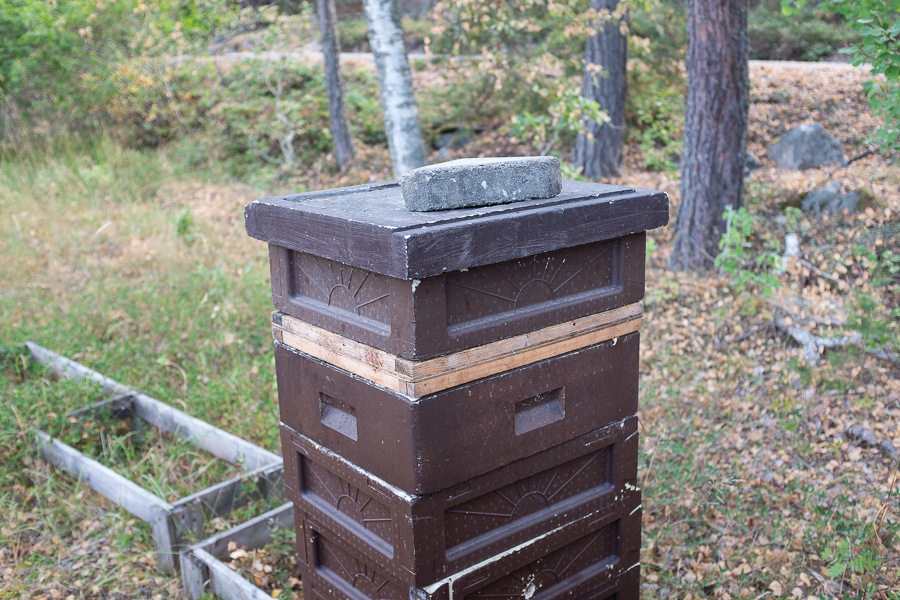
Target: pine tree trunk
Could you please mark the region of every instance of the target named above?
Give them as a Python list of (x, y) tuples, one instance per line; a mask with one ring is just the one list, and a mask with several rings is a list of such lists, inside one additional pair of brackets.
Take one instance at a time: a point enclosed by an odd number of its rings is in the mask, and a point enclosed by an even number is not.
[(318, 16), (322, 38), (322, 47), (332, 135), (335, 156), (339, 169), (343, 169), (346, 164), (354, 157), (355, 153), (344, 98), (344, 87), (340, 69), (339, 54), (339, 43), (334, 0), (317, 0), (317, 6)]
[(377, 66), (386, 133), (395, 175), (398, 178), (410, 170), (428, 164), (422, 139), (416, 102), (414, 95), (403, 33), (395, 0), (363, 0), (367, 20), (369, 40)]
[(723, 213), (726, 206), (741, 207), (749, 99), (748, 50), (748, 0), (688, 0), (687, 99), (680, 174), (680, 202), (676, 224), (676, 239), (668, 265), (675, 270), (694, 270), (712, 266), (712, 258), (718, 254), (718, 244), (724, 229)]
[[(600, 21), (592, 24), (597, 34), (587, 37), (585, 52), (585, 65), (582, 95), (597, 102), (610, 118), (607, 123), (587, 122), (586, 132), (578, 135), (573, 160), (575, 168), (583, 168), (583, 174), (587, 177), (619, 176), (623, 155), (627, 62), (627, 37), (621, 32), (619, 19), (611, 18), (603, 21), (602, 16)], [(613, 13), (620, 0), (591, 0), (591, 8), (603, 15)], [(597, 65), (603, 70), (598, 74)]]

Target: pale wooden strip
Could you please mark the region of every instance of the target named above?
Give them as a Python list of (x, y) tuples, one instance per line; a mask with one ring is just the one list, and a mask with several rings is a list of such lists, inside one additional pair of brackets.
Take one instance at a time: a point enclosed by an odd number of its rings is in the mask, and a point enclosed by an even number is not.
[(632, 333), (638, 331), (643, 321), (642, 316), (634, 319), (553, 344), (541, 346), (528, 351), (509, 355), (497, 360), (454, 371), (427, 379), (407, 383), (407, 395), (419, 397), (506, 371), (525, 366), (529, 364), (557, 356)]
[[(341, 335), (315, 326), (290, 316), (281, 314), (281, 326), (273, 324), (273, 333), (281, 329), (286, 334), (291, 333), (290, 339), (295, 340), (306, 348), (317, 346), (353, 362), (368, 366), (372, 370), (391, 374), (400, 377), (404, 369), (398, 363), (412, 363), (412, 362), (379, 349), (361, 343)], [(327, 360), (285, 340), (279, 340), (288, 345), (324, 360)], [(303, 338), (304, 342), (298, 340)]]
[(415, 397), (419, 397), (599, 343), (637, 331), (643, 322), (643, 305), (639, 302), (627, 306), (589, 316), (452, 354), (424, 361), (411, 361), (330, 332), (286, 315), (281, 315), (281, 326), (273, 324), (273, 337), (286, 345), (390, 389)]
[[(476, 365), (489, 363), (530, 350), (553, 345), (565, 340), (584, 339), (594, 339), (598, 341), (587, 341), (581, 345), (570, 345), (568, 350), (561, 350), (558, 354), (610, 339), (615, 335), (601, 339), (587, 337), (591, 334), (620, 323), (643, 318), (643, 304), (639, 302), (633, 304), (559, 324), (437, 358), (419, 362), (403, 360), (402, 370), (409, 369), (410, 380), (415, 382), (434, 377), (454, 370), (471, 368)], [(547, 354), (547, 358), (556, 354)]]
[(402, 379), (396, 372), (378, 369), (367, 363), (356, 358), (310, 341), (307, 337), (298, 335), (289, 331), (275, 329), (275, 338), (291, 348), (298, 350), (320, 360), (355, 374), (388, 388), (405, 394), (408, 376)]

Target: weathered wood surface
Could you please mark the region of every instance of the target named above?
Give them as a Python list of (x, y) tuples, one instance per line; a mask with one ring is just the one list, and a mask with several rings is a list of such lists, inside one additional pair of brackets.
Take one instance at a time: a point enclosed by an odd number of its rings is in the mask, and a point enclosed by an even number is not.
[(515, 204), (421, 213), (406, 210), (398, 183), (361, 186), (258, 200), (245, 208), (245, 223), (248, 234), (271, 244), (312, 254), (400, 279), (421, 279), (448, 272), (525, 257), (553, 250), (614, 238), (663, 226), (668, 222), (668, 199), (665, 193), (603, 184), (564, 181), (561, 194), (551, 199), (522, 201)]
[(279, 463), (282, 459), (277, 455), (163, 403), (143, 393), (128, 387), (72, 360), (60, 355), (29, 341), (25, 344), (34, 359), (44, 364), (57, 376), (74, 380), (88, 379), (99, 383), (105, 393), (133, 396), (133, 408), (137, 417), (165, 431), (177, 435), (206, 451), (230, 463), (241, 464), (246, 468), (252, 470), (267, 465)]
[(178, 500), (172, 503), (172, 518), (175, 528), (176, 541), (179, 546), (191, 539), (197, 539), (205, 536), (207, 523), (215, 517), (230, 513), (254, 500), (275, 495), (284, 496), (284, 481), (283, 464), (267, 466), (225, 481)]
[(250, 468), (250, 472), (200, 491), (171, 504), (92, 459), (43, 432), (38, 431), (38, 443), (43, 457), (50, 463), (71, 473), (94, 490), (142, 520), (150, 523), (160, 570), (173, 573), (176, 565), (175, 552), (192, 535), (202, 537), (208, 518), (228, 513), (251, 499), (241, 494), (242, 485), (253, 482), (256, 496), (267, 496), (274, 493), (283, 493), (283, 469), (281, 457), (186, 414), (146, 395), (131, 389), (80, 364), (31, 342), (25, 343), (34, 360), (43, 363), (57, 376), (76, 380), (87, 379), (97, 382), (105, 392), (116, 396), (71, 412), (70, 417), (83, 418), (103, 410), (118, 418), (136, 417), (135, 425), (143, 421), (179, 436), (218, 457), (233, 463), (241, 463)]
[(280, 315), (281, 325), (273, 324), (274, 338), (290, 347), (388, 388), (413, 397), (419, 397), (596, 344), (637, 331), (643, 322), (643, 304), (639, 302), (630, 305), (448, 355), (424, 361), (411, 361), (358, 342), (286, 315)]
[(186, 597), (190, 600), (197, 600), (210, 590), (221, 600), (260, 600), (270, 597), (231, 569), (220, 560), (228, 555), (228, 542), (234, 542), (239, 548), (258, 549), (272, 542), (272, 533), (278, 529), (292, 530), (294, 526), (293, 505), (289, 502), (275, 509), (248, 521), (228, 531), (213, 536), (182, 551), (180, 557), (183, 587)]
[(39, 449), (43, 458), (52, 465), (65, 470), (92, 489), (135, 516), (151, 525), (159, 568), (170, 573), (174, 570), (174, 558), (172, 554), (172, 548), (174, 544), (174, 531), (168, 517), (173, 507), (167, 502), (110, 469), (42, 431), (37, 431)]

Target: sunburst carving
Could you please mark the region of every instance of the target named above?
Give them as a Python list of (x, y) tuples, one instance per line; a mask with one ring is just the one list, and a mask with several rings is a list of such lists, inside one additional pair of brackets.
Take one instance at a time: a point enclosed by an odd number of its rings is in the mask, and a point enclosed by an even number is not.
[(605, 448), (597, 452), (567, 462), (456, 506), (445, 511), (445, 522), (448, 548), (500, 528), (527, 515), (537, 513), (565, 500), (609, 482), (609, 450)]
[(591, 290), (600, 290), (615, 283), (614, 257), (617, 241), (604, 244), (561, 250), (453, 274), (447, 277), (448, 295), (448, 324), (452, 325), (486, 316), (542, 304)]
[(374, 318), (372, 308), (378, 303), (382, 303), (390, 296), (381, 277), (371, 272), (309, 254), (296, 252), (292, 258), (297, 280), (297, 288), (301, 295), (332, 307), (359, 315)]
[(366, 530), (388, 542), (393, 540), (392, 515), (390, 509), (356, 487), (323, 468), (308, 460), (304, 460), (304, 493), (311, 494), (320, 500), (319, 504), (326, 503), (329, 509), (353, 521)]
[(617, 557), (614, 553), (614, 526), (607, 526), (564, 547), (514, 572), (470, 595), (466, 598), (529, 598), (599, 563), (614, 561)]
[(342, 548), (338, 547), (319, 535), (318, 540), (318, 554), (319, 568), (333, 573), (338, 578), (359, 592), (358, 596), (376, 600), (407, 600), (397, 586), (388, 579), (381, 571), (366, 564)]

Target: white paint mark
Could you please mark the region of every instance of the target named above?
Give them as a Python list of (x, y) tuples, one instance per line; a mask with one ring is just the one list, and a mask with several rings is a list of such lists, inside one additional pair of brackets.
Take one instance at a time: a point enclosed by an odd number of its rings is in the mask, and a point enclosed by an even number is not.
[(481, 183), (482, 187), (486, 190), (488, 186), (485, 180), (484, 179)]
[(416, 279), (413, 279), (412, 282), (412, 292), (414, 293), (421, 281)]

